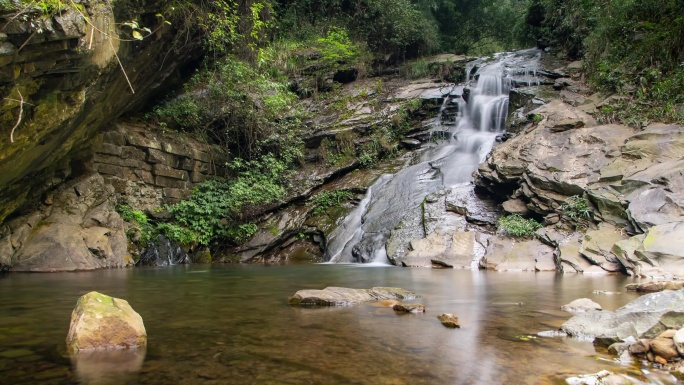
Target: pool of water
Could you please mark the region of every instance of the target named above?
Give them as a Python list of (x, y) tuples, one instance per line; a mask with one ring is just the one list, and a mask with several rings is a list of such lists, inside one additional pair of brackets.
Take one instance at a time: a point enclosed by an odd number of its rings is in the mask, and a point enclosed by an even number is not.
[[(589, 297), (607, 309), (616, 309), (637, 296), (623, 291), (626, 277), (416, 269), (353, 265), (237, 266), (198, 266), (157, 269), (126, 269), (76, 273), (36, 274), (10, 274), (0, 278), (0, 384), (480, 384), (563, 383), (564, 377), (607, 370), (639, 376), (639, 366), (622, 367), (606, 354), (596, 352), (590, 343), (564, 338), (533, 338), (536, 332), (556, 329), (570, 316), (558, 307), (580, 297)], [(127, 300), (145, 321), (149, 345), (146, 351), (126, 355), (72, 359), (64, 352), (71, 311), (79, 295), (94, 290)], [(286, 302), (298, 289), (314, 289), (328, 286), (363, 288), (378, 286), (397, 286), (414, 291), (423, 297), (416, 301), (428, 307), (425, 314), (397, 315), (389, 308), (368, 304), (350, 307), (314, 309), (291, 307)], [(451, 330), (442, 326), (435, 316), (447, 312), (459, 316), (463, 328)], [(595, 290), (619, 291), (623, 294), (606, 296), (591, 293)]]

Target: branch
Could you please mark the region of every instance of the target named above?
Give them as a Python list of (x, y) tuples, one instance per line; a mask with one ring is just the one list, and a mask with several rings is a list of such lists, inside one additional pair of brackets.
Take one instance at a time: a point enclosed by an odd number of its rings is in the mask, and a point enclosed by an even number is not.
[(19, 100), (20, 106), (18, 118), (16, 123), (12, 129), (10, 135), (10, 142), (14, 144), (14, 140), (13, 136), (16, 129), (20, 124), (22, 120), (23, 112), (23, 107), (24, 101), (23, 96), (18, 88), (17, 87), (17, 91), (21, 100)]

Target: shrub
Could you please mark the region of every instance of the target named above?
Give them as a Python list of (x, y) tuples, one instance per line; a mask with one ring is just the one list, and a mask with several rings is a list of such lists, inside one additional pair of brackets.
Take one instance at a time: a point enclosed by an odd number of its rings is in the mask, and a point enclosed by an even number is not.
[(337, 190), (333, 191), (327, 191), (319, 193), (313, 196), (310, 203), (316, 206), (312, 212), (313, 215), (318, 215), (324, 213), (328, 208), (335, 207), (339, 207), (341, 203), (353, 197), (352, 192), (347, 190)]
[(517, 214), (505, 216), (500, 218), (498, 222), (498, 230), (509, 236), (518, 237), (528, 237), (533, 236), (536, 230), (542, 228), (542, 225), (534, 219), (526, 219)]
[(590, 218), (592, 211), (586, 199), (582, 196), (575, 195), (567, 199), (560, 207), (561, 212), (569, 217), (573, 219), (586, 219)]
[(119, 204), (116, 208), (117, 211), (121, 216), (123, 220), (134, 225), (134, 226), (140, 234), (139, 242), (143, 245), (147, 245), (148, 241), (151, 240), (156, 233), (156, 229), (150, 221), (146, 214), (140, 210), (133, 210), (128, 204)]

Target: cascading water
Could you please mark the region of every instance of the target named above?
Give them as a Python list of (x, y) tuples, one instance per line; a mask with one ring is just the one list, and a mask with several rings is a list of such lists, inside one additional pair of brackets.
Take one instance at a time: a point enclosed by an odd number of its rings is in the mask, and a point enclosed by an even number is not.
[[(444, 140), (422, 152), (412, 165), (394, 175), (384, 175), (370, 189), (361, 204), (331, 234), (325, 256), (326, 261), (337, 263), (362, 262), (388, 263), (385, 245), (392, 230), (423, 201), (428, 194), (471, 182), (473, 173), (491, 150), (498, 136), (503, 132), (508, 114), (509, 93), (512, 88), (535, 84), (537, 63), (540, 53), (536, 49), (511, 53), (499, 54), (489, 61), (482, 59), (469, 63), (466, 69), (467, 85), (452, 85), (443, 93), (444, 101), (431, 130), (433, 136)], [(474, 82), (474, 87), (468, 88)]]

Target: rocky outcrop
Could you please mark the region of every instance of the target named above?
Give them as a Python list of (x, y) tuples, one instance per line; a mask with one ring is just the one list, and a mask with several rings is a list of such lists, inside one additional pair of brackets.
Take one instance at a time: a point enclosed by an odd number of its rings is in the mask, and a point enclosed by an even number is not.
[(302, 306), (346, 306), (359, 304), (364, 302), (394, 300), (407, 300), (414, 299), (418, 297), (415, 293), (399, 288), (387, 287), (376, 287), (369, 289), (356, 289), (340, 287), (328, 287), (322, 290), (301, 290), (297, 292), (289, 300), (289, 305)]
[(599, 338), (615, 342), (629, 337), (638, 338), (652, 338), (673, 325), (681, 325), (681, 321), (684, 320), (684, 290), (647, 294), (614, 311), (594, 311), (578, 314), (562, 325), (561, 330), (572, 336), (590, 339)]
[(147, 335), (141, 316), (131, 308), (127, 301), (101, 294), (97, 292), (91, 292), (80, 297), (72, 313), (70, 328), (66, 340), (67, 348), (72, 352), (98, 350), (136, 348), (147, 345)]
[[(532, 212), (545, 217), (544, 224), (563, 234), (552, 239), (541, 239), (556, 248), (556, 260), (562, 271), (595, 272), (622, 272), (632, 275), (659, 277), (684, 276), (684, 261), (680, 244), (684, 238), (684, 204), (678, 191), (683, 183), (681, 168), (684, 164), (680, 159), (684, 127), (668, 125), (652, 125), (640, 132), (622, 125), (598, 125), (582, 106), (574, 107), (558, 99), (531, 112), (541, 121), (531, 123), (518, 135), (495, 148), (478, 170), (475, 184), (505, 199), (504, 209), (511, 213)], [(586, 201), (586, 212), (581, 215), (566, 206), (572, 196)], [(586, 233), (578, 240), (572, 235), (576, 226)]]
[(223, 150), (184, 133), (163, 133), (149, 125), (126, 122), (121, 122), (111, 127), (96, 137), (92, 165), (93, 170), (103, 176), (106, 182), (114, 187), (115, 192), (131, 207), (152, 213), (165, 204), (172, 204), (189, 197), (195, 184), (200, 183), (217, 176), (226, 176), (226, 166), (227, 156)]
[[(157, 2), (119, 1), (112, 5), (108, 0), (87, 0), (79, 3), (78, 8), (64, 1), (62, 9), (47, 16), (39, 9), (25, 9), (20, 18), (9, 12), (0, 16), (3, 27), (0, 54), (0, 92), (4, 98), (0, 107), (0, 124), (3, 128), (0, 144), (0, 223), (9, 215), (39, 200), (42, 194), (69, 177), (78, 176), (81, 170), (79, 160), (91, 153), (89, 144), (102, 127), (126, 111), (141, 107), (180, 68), (200, 55), (199, 41), (191, 36), (181, 44), (176, 41), (177, 31), (155, 15), (161, 11)], [(144, 20), (144, 26), (155, 32), (141, 40), (130, 39), (131, 29), (123, 26), (122, 21)], [(10, 141), (10, 129), (15, 128)]]
[(115, 210), (116, 198), (113, 186), (105, 184), (103, 176), (95, 174), (65, 184), (47, 198), (41, 209), (25, 217), (21, 217), (6, 224), (0, 233), (0, 261), (4, 260), (15, 271), (37, 271), (42, 272), (84, 270), (126, 266), (132, 263), (127, 250), (127, 242), (123, 221)]

